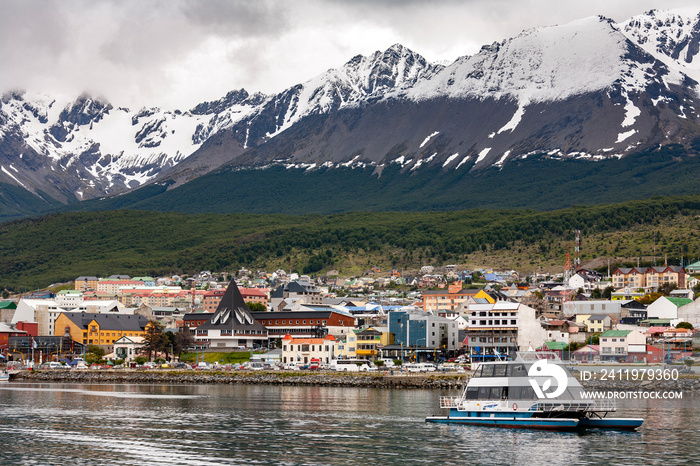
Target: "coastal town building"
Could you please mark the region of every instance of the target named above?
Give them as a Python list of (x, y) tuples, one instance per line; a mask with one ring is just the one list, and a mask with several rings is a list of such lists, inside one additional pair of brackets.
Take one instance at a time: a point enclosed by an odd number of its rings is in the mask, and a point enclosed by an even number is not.
[(693, 303), (693, 300), (685, 298), (678, 298), (661, 296), (647, 307), (647, 319), (669, 319), (674, 320), (679, 318), (679, 309)]
[(252, 313), (253, 317), (268, 329), (271, 338), (277, 338), (289, 335), (296, 337), (319, 338), (329, 334), (339, 338), (346, 336), (355, 326), (355, 317), (329, 308), (322, 310), (316, 310), (310, 308), (305, 310), (295, 311), (263, 312)]
[(114, 352), (117, 358), (123, 359), (126, 361), (132, 361), (141, 354), (146, 342), (143, 337), (131, 336), (123, 336), (114, 342), (113, 352)]
[(322, 363), (329, 364), (331, 360), (336, 359), (337, 343), (336, 339), (331, 335), (321, 338), (295, 338), (290, 335), (286, 335), (282, 340), (282, 363), (295, 363), (306, 364), (310, 363), (313, 358)]
[(442, 351), (456, 351), (459, 346), (458, 331), (457, 323), (453, 320), (433, 315), (415, 307), (406, 307), (390, 312), (388, 317), (389, 327), (389, 332), (394, 335), (394, 346), (407, 347), (421, 348), (425, 351), (433, 352), (437, 350)]
[(425, 311), (432, 311), (436, 312), (445, 311), (456, 311), (459, 306), (467, 301), (468, 298), (476, 295), (480, 289), (466, 289), (461, 286), (463, 286), (461, 280), (448, 285), (446, 289), (427, 290), (422, 292), (422, 309)]
[(209, 319), (196, 327), (195, 334), (195, 343), (212, 348), (235, 348), (244, 347), (251, 348), (255, 345), (266, 346), (268, 341), (268, 330), (252, 316), (239, 291), (236, 282), (232, 280), (226, 290), (215, 312), (209, 315)]
[(671, 266), (666, 265), (662, 266), (621, 268), (619, 267), (612, 272), (613, 287), (617, 290), (626, 288), (633, 289), (647, 288), (653, 291), (657, 290), (661, 285), (668, 284), (675, 284), (681, 289), (686, 287), (686, 276), (685, 269), (680, 266)]
[(469, 325), (467, 333), (469, 340), (469, 350), (471, 355), (476, 356), (493, 357), (499, 355), (508, 356), (515, 355), (515, 351), (523, 351), (541, 346), (546, 339), (546, 332), (536, 315), (536, 310), (524, 304), (506, 301), (498, 301), (492, 304), (475, 303), (469, 306)]
[(599, 336), (600, 354), (602, 361), (627, 361), (630, 354), (636, 354), (645, 353), (647, 344), (646, 337), (643, 333), (637, 330), (608, 330)]
[(113, 300), (101, 301), (83, 301), (67, 302), (60, 306), (54, 299), (20, 299), (12, 319), (11, 323), (15, 324), (18, 322), (37, 322), (39, 335), (55, 335), (55, 321), (61, 313), (66, 312), (107, 313), (126, 313), (127, 310), (118, 302)]
[(62, 336), (68, 333), (73, 341), (79, 342), (85, 345), (97, 345), (103, 347), (107, 353), (112, 353), (114, 342), (125, 336), (134, 337), (143, 337), (149, 322), (144, 316), (119, 314), (76, 312), (61, 312), (56, 321), (55, 336)]
[(323, 295), (319, 287), (309, 282), (293, 281), (286, 284), (280, 285), (272, 294), (270, 298), (270, 307), (272, 311), (278, 311), (280, 305), (283, 301), (296, 300), (303, 304), (321, 304), (323, 299)]

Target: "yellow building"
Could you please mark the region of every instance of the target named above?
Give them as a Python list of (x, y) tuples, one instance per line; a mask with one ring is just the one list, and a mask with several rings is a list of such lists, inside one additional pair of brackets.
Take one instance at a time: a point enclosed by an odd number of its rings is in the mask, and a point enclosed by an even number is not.
[(99, 278), (94, 276), (81, 276), (76, 278), (74, 282), (74, 289), (85, 292), (86, 291), (93, 291), (97, 290), (97, 283), (99, 282)]
[(55, 336), (63, 336), (68, 330), (72, 340), (87, 345), (98, 345), (104, 348), (108, 353), (112, 351), (114, 342), (123, 336), (134, 337), (143, 337), (149, 321), (146, 317), (138, 315), (112, 314), (76, 312), (64, 312), (57, 317), (54, 328)]
[(379, 350), (384, 346), (394, 344), (394, 335), (387, 331), (384, 332), (372, 327), (362, 330), (355, 330), (348, 335), (348, 342), (354, 341), (354, 353), (352, 356), (348, 353), (348, 357), (356, 357), (359, 359), (373, 360), (378, 358), (380, 353)]

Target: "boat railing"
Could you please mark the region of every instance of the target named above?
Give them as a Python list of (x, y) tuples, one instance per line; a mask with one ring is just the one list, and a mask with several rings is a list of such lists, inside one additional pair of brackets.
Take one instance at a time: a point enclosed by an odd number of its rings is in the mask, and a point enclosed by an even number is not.
[(462, 396), (444, 396), (440, 398), (440, 408), (446, 408), (444, 409), (454, 408), (458, 408), (462, 400)]
[(606, 399), (599, 399), (601, 400), (569, 401), (559, 401), (539, 402), (531, 406), (527, 411), (534, 412), (573, 411), (592, 411), (599, 412), (616, 411), (616, 404), (614, 400)]

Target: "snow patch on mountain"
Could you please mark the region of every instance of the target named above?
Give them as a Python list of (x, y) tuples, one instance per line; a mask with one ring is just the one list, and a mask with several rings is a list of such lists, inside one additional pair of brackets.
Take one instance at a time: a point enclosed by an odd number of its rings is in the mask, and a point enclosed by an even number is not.
[(439, 134), (439, 131), (436, 131), (426, 137), (420, 145), (419, 148), (423, 148), (430, 140), (433, 137)]

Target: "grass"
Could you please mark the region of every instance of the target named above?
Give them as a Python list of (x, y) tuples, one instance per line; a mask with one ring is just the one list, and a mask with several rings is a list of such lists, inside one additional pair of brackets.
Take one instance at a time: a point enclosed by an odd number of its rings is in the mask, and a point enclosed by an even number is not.
[(235, 364), (239, 364), (250, 360), (250, 352), (246, 351), (237, 351), (235, 352), (221, 352), (187, 353), (182, 353), (180, 360), (189, 363), (195, 363), (199, 357), (200, 362), (202, 357), (202, 355), (206, 363)]

